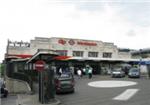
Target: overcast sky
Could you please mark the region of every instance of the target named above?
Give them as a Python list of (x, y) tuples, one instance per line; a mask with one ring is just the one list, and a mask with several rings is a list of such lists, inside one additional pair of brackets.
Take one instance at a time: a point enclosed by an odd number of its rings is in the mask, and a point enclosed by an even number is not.
[(112, 42), (119, 47), (124, 48), (138, 49), (145, 48), (150, 48), (150, 0), (0, 0), (0, 62), (4, 59), (4, 55), (6, 51), (7, 40), (9, 39), (13, 41), (29, 41), (35, 37), (61, 37), (72, 38), (85, 39), (98, 40), (106, 42)]

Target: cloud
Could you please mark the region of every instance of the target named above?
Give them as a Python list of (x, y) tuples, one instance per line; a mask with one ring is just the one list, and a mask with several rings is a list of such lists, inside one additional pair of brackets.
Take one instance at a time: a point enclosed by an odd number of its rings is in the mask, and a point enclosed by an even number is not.
[(136, 36), (136, 32), (133, 30), (129, 30), (127, 33), (127, 34), (130, 38), (131, 35), (131, 37)]
[[(92, 1), (86, 2), (87, 0), (83, 1), (79, 0), (75, 0), (71, 2), (64, 0), (67, 2), (62, 2), (62, 0), (6, 0), (2, 0), (0, 3), (0, 15), (1, 13), (0, 22), (0, 40), (1, 44), (0, 46), (3, 50), (1, 51), (1, 55), (0, 59), (3, 58), (3, 54), (7, 51), (6, 50), (7, 39), (16, 40), (30, 41), (32, 39), (37, 36), (42, 37), (60, 37), (77, 38), (84, 39), (99, 40), (109, 42), (113, 42), (120, 47), (137, 48), (144, 46), (148, 46), (148, 38), (143, 38), (144, 41), (140, 41), (142, 36), (149, 37), (150, 31), (149, 25), (145, 26), (135, 24), (138, 20), (133, 22), (131, 18), (134, 18), (134, 14), (136, 14), (139, 12), (129, 12), (133, 8), (130, 7), (126, 12), (126, 7), (122, 8), (123, 7), (119, 3), (111, 2), (105, 2), (96, 0)], [(147, 22), (147, 18), (141, 23), (145, 24)], [(139, 46), (135, 45), (140, 42)], [(128, 16), (128, 12), (130, 14), (130, 16)], [(148, 17), (150, 15), (147, 13)], [(137, 42), (136, 44), (132, 42)]]

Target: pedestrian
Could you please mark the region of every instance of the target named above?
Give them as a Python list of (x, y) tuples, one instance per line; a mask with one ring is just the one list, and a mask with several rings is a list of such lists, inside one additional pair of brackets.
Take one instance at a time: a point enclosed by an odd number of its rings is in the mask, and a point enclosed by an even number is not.
[(88, 72), (89, 79), (93, 78), (92, 77), (92, 71), (93, 71), (92, 67), (89, 67)]
[(83, 69), (82, 72), (83, 70), (83, 75), (87, 74), (86, 73), (85, 74), (86, 70), (84, 67)]
[(82, 76), (82, 72), (79, 68), (77, 71), (77, 74), (80, 79)]
[(61, 77), (62, 72), (62, 68), (60, 68), (59, 70), (59, 74)]

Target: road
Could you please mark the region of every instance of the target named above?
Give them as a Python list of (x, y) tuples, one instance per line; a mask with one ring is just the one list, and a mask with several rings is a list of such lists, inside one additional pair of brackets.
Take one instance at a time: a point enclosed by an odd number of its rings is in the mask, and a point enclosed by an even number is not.
[[(114, 78), (103, 76), (96, 76), (91, 79), (89, 79), (86, 77), (85, 77), (81, 79), (76, 79), (76, 85), (75, 89), (76, 89), (75, 93), (71, 94), (61, 94), (57, 95), (57, 97), (62, 103), (62, 105), (150, 105), (150, 80), (145, 78), (136, 79), (124, 78)], [(89, 81), (90, 82), (97, 81), (101, 81), (104, 80), (110, 80), (121, 81), (119, 80), (125, 81), (129, 81), (137, 83), (136, 85), (130, 86), (121, 87), (105, 88), (99, 88), (88, 86)], [(118, 100), (117, 98), (122, 98), (124, 99), (122, 100)], [(130, 94), (127, 93), (131, 93), (131, 97)], [(115, 97), (117, 97), (116, 100)]]
[(8, 97), (6, 98), (2, 98), (1, 100), (1, 104), (0, 105), (18, 105), (17, 102), (17, 95), (8, 95)]
[[(61, 101), (61, 105), (150, 105), (150, 79), (144, 78), (143, 77), (139, 79), (122, 78), (112, 78), (109, 76), (95, 76), (91, 79), (86, 78), (88, 77), (79, 78), (75, 78), (76, 82), (75, 89), (75, 93), (62, 94), (56, 95), (56, 99), (57, 98)], [(16, 101), (18, 97), (16, 96), (10, 95), (6, 98), (2, 98), (1, 103), (1, 105), (17, 105), (17, 101)], [(125, 81), (130, 81), (128, 82), (132, 84), (126, 84), (130, 86), (124, 86), (123, 82), (127, 82)], [(118, 83), (116, 84), (123, 87), (116, 87), (115, 88), (114, 81)], [(100, 86), (101, 85), (101, 87), (93, 87), (92, 84)], [(95, 81), (98, 83), (94, 84), (94, 82)], [(105, 82), (105, 84), (101, 84), (103, 82)], [(90, 82), (90, 86), (88, 85)]]

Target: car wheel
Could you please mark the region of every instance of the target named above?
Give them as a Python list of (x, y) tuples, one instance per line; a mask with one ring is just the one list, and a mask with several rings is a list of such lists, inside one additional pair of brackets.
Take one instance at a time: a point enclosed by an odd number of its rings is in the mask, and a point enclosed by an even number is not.
[(4, 97), (5, 99), (8, 95), (8, 91), (5, 91)]
[(75, 89), (74, 89), (70, 92), (73, 93), (75, 92)]
[(9, 95), (5, 94), (3, 96), (4, 98), (8, 98), (6, 97)]

